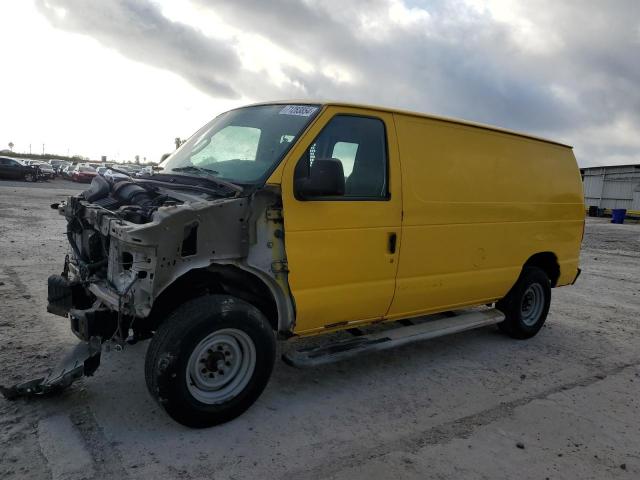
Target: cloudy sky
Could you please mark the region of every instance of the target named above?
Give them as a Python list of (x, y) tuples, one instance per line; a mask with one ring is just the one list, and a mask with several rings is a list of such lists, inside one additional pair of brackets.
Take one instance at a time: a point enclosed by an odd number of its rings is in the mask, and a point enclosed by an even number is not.
[(284, 0), (3, 0), (0, 4), (3, 73), (0, 88), (0, 150), (11, 140), (17, 151), (54, 152), (127, 159), (137, 154), (154, 161), (172, 148), (174, 136), (186, 137), (219, 112), (250, 102), (288, 98), (325, 98), (385, 105), (467, 119), (540, 135), (574, 145), (580, 165), (640, 163), (640, 0)]

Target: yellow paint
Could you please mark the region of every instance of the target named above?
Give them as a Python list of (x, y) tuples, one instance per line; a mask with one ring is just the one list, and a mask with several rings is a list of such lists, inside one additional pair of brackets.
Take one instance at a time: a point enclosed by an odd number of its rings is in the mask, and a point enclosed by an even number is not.
[[(400, 166), (392, 114), (359, 109), (327, 107), (312, 127), (289, 154), (282, 175), (282, 193), (285, 228), (285, 243), (289, 268), (289, 281), (296, 305), (296, 333), (308, 332), (341, 322), (364, 322), (382, 319), (388, 310), (393, 297), (401, 236), (401, 216), (402, 204)], [(389, 148), (389, 187), (391, 198), (385, 201), (297, 201), (293, 193), (293, 176), (295, 165), (323, 127), (337, 112), (376, 116), (386, 124)], [(398, 237), (396, 254), (388, 253), (388, 235), (395, 232)]]
[[(488, 127), (403, 112), (341, 104), (326, 104), (319, 116), (290, 152), (268, 182), (282, 187), (290, 289), (295, 300), (297, 315), (295, 332), (301, 334), (316, 333), (362, 323), (403, 318), (495, 301), (503, 297), (514, 283), (527, 259), (537, 252), (552, 252), (557, 256), (561, 271), (558, 286), (571, 283), (576, 276), (584, 217), (581, 176), (570, 147)], [(387, 201), (297, 201), (293, 194), (293, 171), (298, 160), (330, 118), (339, 113), (373, 116), (384, 121), (387, 133), (391, 198)], [(387, 244), (390, 231), (398, 235), (396, 255), (388, 254)]]

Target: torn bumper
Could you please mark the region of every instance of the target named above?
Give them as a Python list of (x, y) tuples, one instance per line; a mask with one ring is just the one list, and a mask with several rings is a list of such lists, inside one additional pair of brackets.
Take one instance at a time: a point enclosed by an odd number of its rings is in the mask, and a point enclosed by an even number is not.
[(87, 308), (92, 304), (92, 300), (86, 293), (80, 283), (71, 281), (66, 277), (62, 275), (51, 275), (48, 279), (48, 298), (47, 311), (60, 316), (67, 317), (69, 312), (73, 308)]
[(11, 400), (21, 397), (41, 396), (63, 390), (77, 380), (85, 376), (92, 376), (99, 366), (102, 346), (100, 337), (94, 337), (88, 342), (82, 342), (69, 352), (56, 368), (51, 371), (48, 376), (17, 384), (11, 387), (0, 386), (0, 392), (6, 399)]

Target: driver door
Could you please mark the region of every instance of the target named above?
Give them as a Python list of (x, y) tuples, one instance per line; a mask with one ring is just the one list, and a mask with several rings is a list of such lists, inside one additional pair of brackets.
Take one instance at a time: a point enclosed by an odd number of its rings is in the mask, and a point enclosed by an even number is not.
[[(285, 242), (289, 272), (289, 283), (296, 307), (296, 333), (303, 334), (383, 319), (389, 309), (394, 293), (400, 243), (402, 202), (399, 159), (392, 114), (355, 108), (328, 107), (310, 130), (292, 151), (284, 168), (282, 180), (283, 211), (285, 226)], [(296, 193), (296, 179), (308, 174), (315, 159), (330, 159), (340, 160), (345, 178), (343, 194), (300, 198)]]

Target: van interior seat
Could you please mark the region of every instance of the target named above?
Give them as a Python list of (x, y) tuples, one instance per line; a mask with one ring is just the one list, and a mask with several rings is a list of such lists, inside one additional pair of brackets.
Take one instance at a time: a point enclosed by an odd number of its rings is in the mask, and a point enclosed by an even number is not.
[(346, 181), (346, 194), (350, 196), (375, 197), (384, 196), (385, 180), (385, 160), (383, 159), (380, 151), (368, 142), (363, 142), (358, 149), (354, 163), (353, 170)]

